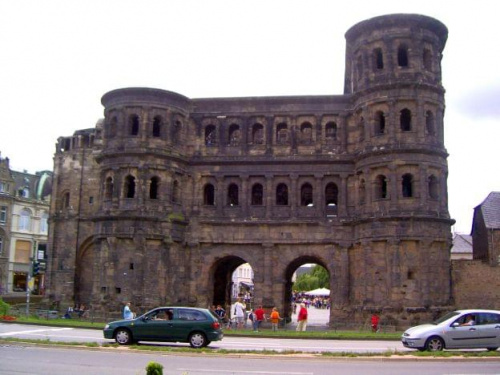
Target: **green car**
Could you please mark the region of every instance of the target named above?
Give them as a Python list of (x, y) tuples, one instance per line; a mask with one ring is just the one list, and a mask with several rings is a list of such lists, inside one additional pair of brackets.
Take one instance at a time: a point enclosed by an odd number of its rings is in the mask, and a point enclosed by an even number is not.
[(217, 341), (223, 339), (223, 334), (219, 320), (212, 312), (207, 309), (187, 307), (158, 307), (132, 320), (121, 320), (108, 323), (103, 330), (104, 338), (109, 339), (114, 339), (118, 344), (125, 345), (140, 341), (186, 342), (190, 344), (192, 348), (199, 348), (207, 346), (213, 341)]

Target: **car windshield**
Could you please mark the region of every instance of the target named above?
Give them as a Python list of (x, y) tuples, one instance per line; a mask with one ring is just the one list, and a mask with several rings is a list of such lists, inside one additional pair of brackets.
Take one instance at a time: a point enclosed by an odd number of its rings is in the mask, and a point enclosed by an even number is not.
[(453, 317), (460, 315), (460, 313), (456, 311), (452, 312), (451, 312), (443, 316), (436, 320), (431, 324), (433, 324), (437, 325)]

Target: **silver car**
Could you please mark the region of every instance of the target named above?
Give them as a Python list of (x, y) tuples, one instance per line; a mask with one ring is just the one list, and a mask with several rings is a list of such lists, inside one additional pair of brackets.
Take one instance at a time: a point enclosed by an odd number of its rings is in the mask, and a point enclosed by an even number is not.
[(439, 351), (445, 349), (461, 349), (484, 348), (492, 351), (497, 350), (500, 345), (500, 311), (492, 310), (469, 309), (450, 312), (433, 323), (420, 325), (410, 328), (403, 333), (401, 340), (405, 347), (431, 351)]

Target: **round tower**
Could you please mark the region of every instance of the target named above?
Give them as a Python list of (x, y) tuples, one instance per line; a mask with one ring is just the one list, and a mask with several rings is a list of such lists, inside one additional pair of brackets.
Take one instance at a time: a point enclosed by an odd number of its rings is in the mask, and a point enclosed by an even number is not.
[(352, 95), (349, 141), (355, 157), (356, 192), (355, 203), (356, 211), (354, 257), (362, 265), (359, 271), (367, 276), (360, 281), (352, 281), (353, 304), (366, 307), (375, 304), (374, 309), (385, 309), (395, 306), (426, 309), (431, 301), (440, 305), (447, 305), (450, 299), (449, 280), (449, 249), (451, 245), (450, 228), (453, 222), (449, 217), (447, 199), (447, 155), (443, 142), (444, 92), (441, 81), (441, 59), (447, 36), (447, 29), (441, 22), (426, 16), (410, 14), (397, 14), (373, 18), (357, 24), (347, 31), (345, 94)]

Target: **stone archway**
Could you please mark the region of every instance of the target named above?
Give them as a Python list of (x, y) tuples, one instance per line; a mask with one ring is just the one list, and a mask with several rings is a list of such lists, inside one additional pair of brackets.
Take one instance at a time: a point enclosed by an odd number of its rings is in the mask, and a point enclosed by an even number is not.
[[(293, 275), (298, 268), (306, 264), (316, 264), (324, 268), (328, 272), (331, 284), (331, 279), (332, 275), (326, 263), (319, 257), (312, 255), (304, 255), (297, 258), (290, 262), (286, 268), (284, 277), (285, 281), (284, 293), (283, 308), (283, 315), (287, 321), (290, 321), (293, 312), (292, 299), (293, 287), (293, 283), (292, 279)], [(330, 292), (330, 300), (332, 300), (331, 291)]]
[(90, 241), (86, 241), (81, 247), (77, 257), (75, 273), (75, 303), (81, 304), (82, 303), (89, 306), (92, 300), (93, 290), (94, 261), (95, 253), (93, 243)]
[(221, 259), (220, 259), (213, 264), (211, 274), (213, 278), (213, 292), (212, 305), (220, 305), (226, 308), (231, 305), (232, 273), (241, 265), (247, 263), (247, 261), (237, 256), (227, 256)]

